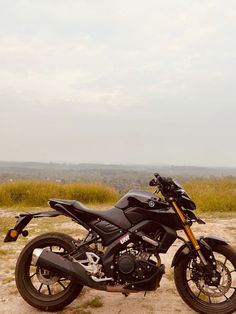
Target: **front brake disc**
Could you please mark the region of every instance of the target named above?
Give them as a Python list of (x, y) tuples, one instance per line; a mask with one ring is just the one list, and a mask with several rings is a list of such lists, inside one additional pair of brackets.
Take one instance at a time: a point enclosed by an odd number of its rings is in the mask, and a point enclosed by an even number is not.
[(205, 283), (205, 279), (202, 277), (198, 279), (195, 283), (198, 289), (204, 294), (210, 297), (219, 297), (223, 296), (227, 293), (231, 286), (232, 280), (231, 274), (229, 270), (226, 266), (226, 265), (219, 261), (216, 261), (216, 267), (221, 276), (220, 282), (218, 286), (211, 286)]

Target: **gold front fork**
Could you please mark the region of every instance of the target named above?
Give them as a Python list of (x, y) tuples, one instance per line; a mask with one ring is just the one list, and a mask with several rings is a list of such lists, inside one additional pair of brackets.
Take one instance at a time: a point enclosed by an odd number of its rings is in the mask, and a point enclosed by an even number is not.
[(206, 265), (208, 264), (200, 249), (200, 247), (197, 240), (196, 239), (189, 225), (187, 220), (178, 206), (174, 200), (172, 198), (171, 202), (173, 207), (183, 223), (184, 227), (184, 230), (188, 238), (191, 242), (196, 251), (197, 251), (200, 258), (203, 264)]
[(188, 238), (191, 242), (194, 248), (198, 251), (200, 250), (200, 247), (189, 225), (187, 221), (187, 220), (178, 206), (174, 200), (170, 202), (172, 203), (172, 205), (174, 208), (176, 212), (179, 216), (181, 220), (182, 221), (184, 226), (184, 230)]

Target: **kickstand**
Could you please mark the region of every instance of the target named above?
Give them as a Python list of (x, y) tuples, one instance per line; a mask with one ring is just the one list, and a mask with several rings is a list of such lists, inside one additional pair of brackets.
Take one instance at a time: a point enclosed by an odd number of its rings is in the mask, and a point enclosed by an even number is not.
[(126, 297), (130, 296), (129, 295), (129, 293), (123, 293), (125, 292), (121, 293)]

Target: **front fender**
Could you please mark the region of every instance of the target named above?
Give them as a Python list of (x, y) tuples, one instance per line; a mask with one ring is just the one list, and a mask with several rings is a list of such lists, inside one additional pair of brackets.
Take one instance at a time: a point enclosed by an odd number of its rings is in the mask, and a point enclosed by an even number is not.
[[(180, 247), (175, 254), (173, 259), (172, 262), (171, 267), (173, 267), (177, 265), (182, 258), (184, 258), (192, 252), (194, 251), (194, 248), (192, 247), (191, 242), (187, 242)], [(228, 241), (224, 239), (213, 235), (214, 236), (201, 236), (197, 238), (198, 242), (199, 242), (200, 246), (214, 246), (214, 244), (221, 244), (228, 245), (229, 243)]]
[(198, 238), (196, 239), (202, 243), (202, 240), (208, 244), (210, 246), (214, 245), (215, 244), (222, 244), (227, 245), (230, 243), (225, 239), (217, 236), (211, 235), (207, 236), (201, 236)]
[(188, 242), (184, 244), (180, 247), (179, 248), (175, 254), (173, 259), (172, 262), (171, 267), (173, 267), (177, 265), (181, 259), (190, 254), (192, 250), (191, 248), (190, 250), (191, 244), (192, 243)]

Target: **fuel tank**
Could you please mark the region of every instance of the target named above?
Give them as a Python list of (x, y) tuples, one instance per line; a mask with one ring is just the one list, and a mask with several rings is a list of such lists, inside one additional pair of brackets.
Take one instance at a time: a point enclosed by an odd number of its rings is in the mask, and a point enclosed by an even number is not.
[(176, 230), (179, 230), (183, 228), (182, 222), (169, 203), (157, 197), (152, 193), (147, 191), (139, 190), (131, 190), (121, 198), (115, 205), (115, 207), (123, 210), (126, 216), (132, 224), (136, 224), (142, 221), (147, 220), (151, 220), (163, 225), (168, 226)]
[(157, 197), (152, 193), (147, 191), (139, 190), (132, 189), (119, 200), (114, 206), (118, 208), (124, 210), (128, 208), (134, 207), (138, 207), (148, 209), (167, 209), (170, 207), (169, 203), (168, 203), (161, 199)]

